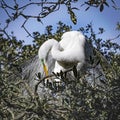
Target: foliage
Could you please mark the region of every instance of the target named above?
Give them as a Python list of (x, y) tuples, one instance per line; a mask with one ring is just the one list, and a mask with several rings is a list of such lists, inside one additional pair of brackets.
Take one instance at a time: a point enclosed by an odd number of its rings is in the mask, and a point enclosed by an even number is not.
[[(38, 53), (38, 49), (41, 44), (45, 41), (50, 38), (54, 38), (59, 41), (61, 38), (61, 36), (64, 32), (72, 30), (72, 27), (62, 23), (63, 22), (59, 22), (57, 28), (54, 33), (53, 26), (47, 26), (45, 34), (40, 34), (37, 30), (32, 34), (27, 30), (26, 25), (27, 21), (32, 18), (37, 19), (38, 22), (42, 23), (42, 19), (50, 14), (59, 10), (62, 4), (66, 7), (66, 11), (69, 15), (73, 24), (77, 24), (77, 17), (74, 12), (80, 8), (74, 7), (74, 4), (80, 4), (80, 7), (85, 6), (87, 10), (92, 7), (98, 8), (101, 12), (105, 9), (103, 8), (112, 6), (115, 10), (119, 9), (117, 3), (116, 5), (116, 0), (111, 0), (112, 4), (106, 0), (86, 0), (83, 4), (78, 0), (61, 0), (55, 1), (47, 0), (43, 0), (36, 2), (33, 0), (29, 0), (28, 4), (25, 1), (24, 5), (20, 5), (18, 0), (12, 0), (13, 4), (11, 5), (5, 0), (0, 0), (0, 8), (5, 11), (5, 12), (8, 17), (6, 20), (6, 25), (2, 27), (1, 22), (0, 27), (0, 85), (0, 119), (3, 120), (53, 120), (103, 120), (119, 120), (120, 118), (120, 80), (120, 53), (119, 55), (120, 46), (119, 45), (108, 40), (104, 41), (96, 35), (100, 35), (104, 32), (104, 28), (99, 28), (99, 32), (95, 33), (93, 29), (91, 24), (89, 24), (85, 27), (81, 27), (79, 30), (83, 32), (86, 37), (87, 41), (95, 47), (94, 52), (94, 58), (98, 59), (95, 62), (93, 58), (90, 58), (91, 62), (93, 68), (100, 63), (104, 72), (105, 77), (106, 81), (101, 81), (102, 86), (96, 85), (91, 86), (86, 80), (86, 73), (78, 73), (75, 67), (72, 70), (75, 77), (69, 80), (69, 71), (63, 72), (62, 71), (58, 74), (53, 73), (51, 76), (45, 77), (41, 77), (40, 73), (36, 73), (37, 83), (34, 87), (36, 89), (32, 89), (28, 81), (22, 79), (22, 72), (21, 65), (33, 56), (33, 57)], [(8, 35), (6, 30), (11, 22), (20, 18), (18, 17), (23, 17), (25, 21), (23, 22), (22, 27), (28, 34), (30, 36), (34, 38), (33, 45), (24, 45), (22, 40), (18, 40), (12, 33), (12, 36)], [(39, 7), (40, 12), (37, 15), (27, 14), (25, 12), (29, 7), (34, 6)], [(52, 82), (45, 82), (46, 78), (53, 77), (62, 77), (61, 83)], [(45, 92), (43, 92), (43, 97), (39, 96), (38, 89), (42, 83), (43, 90), (45, 87)], [(120, 30), (120, 25), (118, 21), (116, 29)], [(117, 37), (111, 40), (119, 38), (120, 34)], [(7, 38), (4, 37), (6, 34)]]
[[(47, 82), (45, 86), (48, 90), (42, 99), (38, 94), (37, 90), (40, 84), (44, 83), (45, 78), (41, 78), (38, 72), (38, 82), (35, 87), (35, 90), (32, 90), (28, 83), (24, 80), (22, 80), (21, 75), (21, 70), (19, 64), (23, 63), (24, 60), (29, 58), (37, 53), (38, 48), (46, 39), (50, 38), (54, 38), (60, 41), (60, 36), (66, 31), (72, 30), (72, 27), (59, 22), (56, 32), (53, 32), (52, 26), (46, 26), (46, 33), (41, 35), (39, 32), (33, 33), (35, 39), (33, 45), (23, 45), (23, 41), (17, 41), (15, 37), (11, 40), (3, 38), (1, 34), (0, 43), (0, 55), (1, 53), (0, 62), (0, 119), (6, 120), (9, 119), (17, 120), (21, 119), (24, 120), (28, 119), (35, 120), (41, 120), (45, 119), (52, 120), (80, 120), (78, 119), (85, 120), (112, 120), (116, 120), (120, 119), (120, 102), (119, 104), (120, 98), (120, 80), (119, 82), (120, 76), (120, 55), (116, 51), (120, 50), (120, 46), (116, 43), (112, 43), (110, 40), (104, 41), (100, 38), (97, 37), (98, 33), (101, 34), (105, 31), (101, 28), (99, 28), (99, 32), (97, 33), (94, 32), (91, 24), (88, 24), (86, 27), (78, 29), (83, 32), (86, 37), (86, 39), (90, 41), (98, 51), (108, 59), (111, 66), (112, 70), (109, 71), (114, 71), (115, 74), (112, 76), (110, 72), (106, 74), (107, 80), (104, 86), (92, 86), (85, 81), (85, 74), (80, 73), (82, 76), (78, 76), (76, 69), (75, 67), (73, 70), (75, 78), (71, 79), (67, 78), (66, 73), (61, 72), (61, 73), (56, 75), (54, 74), (52, 75), (57, 77), (61, 76), (62, 80), (60, 84)], [(110, 68), (106, 68), (105, 71), (106, 71)], [(26, 91), (26, 94), (23, 92)]]

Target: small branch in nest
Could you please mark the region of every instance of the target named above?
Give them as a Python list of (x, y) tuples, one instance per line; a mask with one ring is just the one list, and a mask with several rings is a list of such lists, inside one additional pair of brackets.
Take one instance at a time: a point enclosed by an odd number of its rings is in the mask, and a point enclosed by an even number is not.
[(7, 108), (7, 111), (11, 114), (12, 118), (12, 120), (14, 120), (15, 117), (13, 111), (11, 109)]
[[(49, 75), (45, 77), (44, 77), (41, 79), (39, 81), (35, 86), (35, 90), (34, 93), (37, 94), (37, 90), (40, 83), (42, 83), (45, 79), (50, 78), (56, 75), (52, 74), (50, 75)], [(63, 72), (63, 74), (67, 74), (65, 73), (69, 72), (73, 70), (72, 68), (70, 69), (69, 69)]]
[(14, 119), (14, 120), (18, 120), (23, 119), (24, 115), (25, 117), (26, 112), (21, 112), (23, 113), (19, 113)]

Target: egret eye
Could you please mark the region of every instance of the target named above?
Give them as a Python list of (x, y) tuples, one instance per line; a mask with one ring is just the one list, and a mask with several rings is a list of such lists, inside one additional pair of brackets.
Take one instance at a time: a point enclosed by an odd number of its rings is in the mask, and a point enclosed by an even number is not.
[(41, 59), (41, 63), (44, 64), (44, 59)]

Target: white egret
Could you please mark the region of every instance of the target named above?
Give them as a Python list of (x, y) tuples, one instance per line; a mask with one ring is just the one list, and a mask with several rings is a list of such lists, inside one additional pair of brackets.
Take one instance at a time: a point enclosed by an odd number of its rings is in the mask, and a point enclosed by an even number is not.
[(85, 50), (84, 52), (85, 39), (84, 35), (80, 32), (76, 31), (71, 31), (69, 32), (64, 33), (60, 42), (55, 41), (57, 40), (51, 39), (49, 40), (44, 43), (40, 48), (38, 54), (44, 69), (46, 76), (48, 75), (48, 68), (49, 70), (48, 65), (49, 63), (46, 61), (50, 58), (48, 58), (49, 54), (51, 54), (51, 56), (55, 61), (55, 65), (54, 70), (51, 71), (56, 73), (62, 71), (60, 70), (64, 71), (71, 68), (75, 65), (79, 65), (80, 68), (84, 63), (85, 61)]
[[(35, 84), (39, 81), (33, 80), (36, 78), (36, 74), (40, 72), (43, 78), (44, 77), (49, 75), (53, 72), (56, 73), (62, 71), (60, 70), (65, 71), (75, 66), (77, 67), (78, 73), (83, 72), (86, 76), (85, 80), (89, 82), (89, 80), (92, 85), (95, 79), (97, 84), (101, 83), (98, 81), (106, 79), (105, 78), (103, 73), (103, 69), (102, 69), (100, 64), (93, 67), (93, 63), (91, 61), (92, 58), (94, 62), (97, 61), (98, 61), (98, 57), (95, 56), (93, 52), (93, 45), (88, 42), (87, 41), (82, 33), (77, 31), (70, 31), (64, 33), (61, 38), (61, 41), (59, 42), (53, 39), (50, 39), (43, 43), (40, 47), (37, 55), (32, 59), (23, 65), (25, 67), (22, 67), (22, 74), (23, 78), (28, 80), (30, 85), (34, 90), (34, 88)], [(41, 83), (40, 86), (38, 89), (40, 95), (43, 95), (43, 92), (42, 92), (45, 88)], [(74, 76), (73, 76), (72, 72), (70, 72), (68, 77), (69, 79), (73, 79)]]

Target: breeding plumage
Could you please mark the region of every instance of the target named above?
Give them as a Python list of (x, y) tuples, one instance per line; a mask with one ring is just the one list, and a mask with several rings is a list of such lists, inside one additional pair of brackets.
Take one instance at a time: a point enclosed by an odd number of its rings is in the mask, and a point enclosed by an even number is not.
[(47, 72), (49, 68), (48, 69), (49, 63), (47, 61), (49, 54), (51, 54), (51, 56), (55, 61), (55, 66), (53, 70), (49, 72), (54, 72), (56, 73), (62, 71), (60, 70), (64, 71), (68, 69), (73, 67), (75, 64), (77, 67), (78, 63), (80, 67), (84, 64), (85, 60), (85, 53), (84, 48), (85, 42), (85, 38), (81, 32), (75, 31), (72, 31), (64, 33), (62, 37), (61, 36), (61, 41), (59, 42), (55, 41), (57, 40), (51, 39), (49, 40), (44, 43), (43, 44), (40, 48), (38, 54), (39, 52), (39, 57), (42, 63), (44, 70), (47, 76), (48, 75)]

